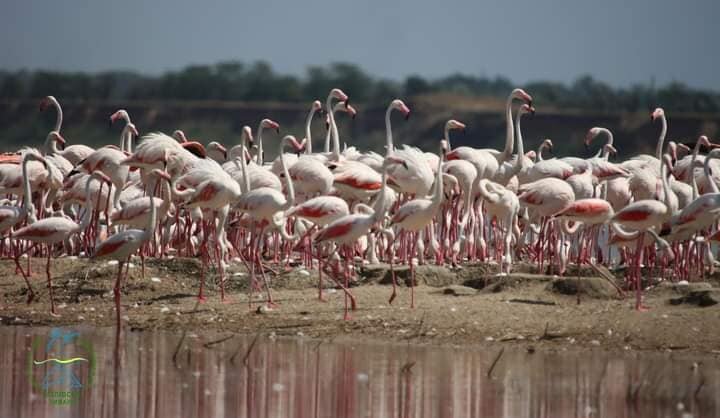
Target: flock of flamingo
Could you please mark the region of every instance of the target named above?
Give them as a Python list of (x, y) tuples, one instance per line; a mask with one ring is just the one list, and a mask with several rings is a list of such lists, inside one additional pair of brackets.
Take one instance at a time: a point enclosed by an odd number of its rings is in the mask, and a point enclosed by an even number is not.
[[(314, 100), (306, 118), (304, 139), (285, 134), (277, 143), (279, 154), (273, 162), (264, 161), (263, 136), (281, 129), (277, 122), (263, 118), (254, 133), (247, 125), (239, 133), (239, 144), (229, 148), (215, 141), (205, 144), (186, 138), (184, 132), (146, 134), (136, 146), (138, 131), (125, 109), (110, 115), (110, 123), (123, 122), (120, 144), (95, 149), (81, 144), (67, 145), (61, 133), (63, 118), (60, 103), (50, 95), (41, 101), (41, 110), (54, 106), (58, 118), (42, 149), (26, 148), (0, 156), (0, 194), (6, 197), (0, 207), (1, 255), (14, 261), (16, 271), (26, 280), (29, 304), (36, 296), (30, 281), (30, 257), (47, 257), (46, 273), (52, 314), (56, 314), (50, 261), (57, 255), (76, 255), (119, 262), (114, 289), (117, 322), (120, 326), (121, 291), (131, 255), (140, 254), (144, 278), (146, 257), (200, 257), (203, 264), (197, 299), (204, 300), (208, 271), (215, 271), (221, 299), (225, 301), (226, 270), (231, 262), (243, 263), (248, 271), (249, 304), (257, 292), (266, 292), (266, 304), (274, 304), (268, 272), (275, 266), (303, 265), (318, 272), (318, 299), (323, 300), (323, 276), (345, 294), (344, 319), (357, 304), (350, 288), (359, 263), (388, 263), (393, 274), (391, 304), (397, 295), (394, 263), (410, 266), (410, 305), (414, 306), (415, 265), (431, 262), (455, 266), (470, 261), (497, 261), (502, 275), (510, 273), (514, 259), (524, 259), (563, 274), (570, 259), (577, 263), (628, 264), (624, 288), (636, 290), (636, 309), (643, 310), (641, 266), (653, 266), (677, 279), (701, 276), (715, 265), (710, 245), (720, 234), (711, 231), (720, 213), (718, 149), (702, 135), (693, 147), (666, 140), (667, 122), (663, 109), (654, 110), (650, 118), (661, 125), (655, 155), (638, 155), (617, 164), (608, 160), (616, 152), (611, 131), (600, 127), (590, 129), (584, 141), (587, 147), (598, 136), (606, 141), (594, 157), (542, 158), (553, 142), (545, 139), (537, 151), (525, 152), (521, 129), (522, 116), (534, 113), (531, 96), (521, 89), (512, 90), (505, 105), (506, 135), (503, 150), (451, 146), (450, 133), (466, 129), (462, 121), (448, 120), (434, 153), (405, 145), (395, 148), (391, 120), (395, 111), (408, 119), (411, 111), (402, 100), (392, 100), (385, 113), (386, 141), (385, 155), (340, 145), (336, 114), (356, 114), (343, 90), (333, 88), (324, 104)], [(323, 113), (327, 129), (323, 152), (314, 152), (310, 124)], [(619, 248), (612, 258), (608, 246)]]

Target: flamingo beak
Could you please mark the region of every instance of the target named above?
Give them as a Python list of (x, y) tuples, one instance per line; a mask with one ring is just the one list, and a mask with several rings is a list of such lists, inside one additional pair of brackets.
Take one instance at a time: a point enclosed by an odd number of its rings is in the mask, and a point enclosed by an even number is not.
[(411, 112), (409, 109), (408, 109), (406, 113), (405, 114), (405, 120), (408, 120), (410, 116)]
[(64, 146), (66, 143), (65, 139), (58, 133), (56, 135), (56, 140), (60, 145)]

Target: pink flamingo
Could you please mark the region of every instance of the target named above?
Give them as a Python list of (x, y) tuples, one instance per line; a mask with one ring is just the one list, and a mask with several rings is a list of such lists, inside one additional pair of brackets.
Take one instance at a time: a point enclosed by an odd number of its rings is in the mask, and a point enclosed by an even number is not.
[[(255, 285), (254, 267), (256, 263), (259, 265), (268, 296), (268, 304), (274, 304), (260, 258), (259, 246), (266, 228), (271, 226), (279, 231), (285, 241), (295, 239), (287, 235), (285, 228), (285, 220), (283, 214), (286, 210), (293, 206), (295, 198), (293, 183), (284, 162), (283, 153), (285, 144), (296, 139), (291, 135), (287, 135), (280, 142), (280, 151), (281, 163), (288, 193), (287, 197), (281, 192), (273, 188), (267, 187), (250, 190), (249, 179), (247, 175), (245, 158), (241, 158), (241, 168), (243, 172), (244, 182), (240, 184), (243, 192), (235, 204), (239, 211), (247, 213), (253, 220), (261, 225), (260, 233), (255, 236), (255, 242), (251, 243), (250, 261), (251, 265), (251, 279), (249, 303), (252, 306), (252, 292)], [(244, 146), (251, 137), (250, 127), (244, 127), (242, 139)]]
[[(118, 261), (118, 273), (114, 289), (114, 294), (116, 310), (116, 321), (118, 328), (121, 326), (120, 317), (120, 312), (121, 308), (120, 303), (120, 285), (123, 267), (125, 263), (129, 261), (130, 256), (135, 253), (146, 243), (150, 240), (154, 232), (157, 221), (157, 208), (153, 200), (153, 196), (147, 198), (150, 209), (150, 216), (144, 229), (128, 229), (113, 235), (97, 245), (93, 254), (92, 259), (96, 260), (109, 259)], [(168, 173), (156, 169), (151, 172), (158, 177), (168, 182), (171, 179)]]
[[(635, 235), (624, 230), (617, 224), (634, 231), (638, 231), (637, 238), (637, 244), (633, 269), (636, 289), (636, 310), (646, 310), (647, 308), (642, 305), (641, 294), (641, 280), (640, 263), (643, 249), (644, 233), (654, 228), (659, 228), (673, 216), (671, 205), (671, 193), (664, 193), (665, 198), (664, 202), (648, 199), (637, 201), (630, 204), (616, 213), (611, 219), (612, 225), (616, 233), (622, 236)], [(663, 163), (661, 167), (661, 176), (663, 191), (668, 191), (666, 172), (666, 167)], [(655, 231), (651, 233), (655, 236)]]
[[(38, 221), (11, 233), (11, 238), (25, 240), (35, 243), (30, 248), (38, 244), (46, 244), (47, 248), (47, 256), (46, 272), (51, 304), (51, 313), (55, 315), (55, 308), (51, 274), (50, 269), (53, 252), (53, 245), (65, 241), (73, 235), (82, 231), (90, 224), (93, 203), (91, 199), (88, 199), (88, 205), (80, 224), (64, 217), (50, 217), (42, 219)], [(110, 183), (110, 179), (101, 172), (93, 172), (86, 182), (86, 193), (89, 197), (90, 182), (94, 179), (98, 179), (104, 182)]]
[[(91, 154), (95, 150), (92, 148), (82, 144), (76, 144), (67, 146), (61, 151), (55, 151), (61, 156), (67, 160), (70, 164), (74, 166)], [(56, 123), (53, 131), (60, 133), (63, 120), (63, 113), (60, 104), (54, 96), (47, 96), (40, 102), (40, 110), (43, 111), (52, 105), (56, 111)], [(63, 141), (61, 145), (66, 145)]]
[[(349, 300), (354, 310), (356, 306), (356, 302), (354, 297), (349, 290), (349, 284), (350, 272), (348, 263), (353, 260), (352, 247), (360, 237), (365, 235), (377, 224), (384, 219), (386, 208), (384, 199), (380, 199), (378, 206), (372, 213), (356, 213), (347, 215), (340, 218), (331, 223), (319, 232), (315, 238), (315, 243), (329, 242), (333, 242), (344, 249), (344, 286), (342, 287), (345, 297), (344, 319), (349, 321), (348, 302)], [(386, 160), (383, 166), (383, 172), (381, 178), (381, 188), (386, 189), (386, 172), (387, 166), (391, 163), (397, 162)]]
[[(444, 182), (442, 179), (443, 172), (442, 167), (443, 158), (438, 158), (435, 182), (435, 189), (431, 199), (423, 198), (416, 198), (402, 205), (395, 213), (391, 220), (391, 225), (396, 225), (401, 229), (416, 234), (427, 227), (437, 215), (444, 197)], [(410, 251), (409, 267), (411, 276), (411, 308), (414, 308), (414, 288), (416, 284), (414, 265), (412, 258), (414, 251), (414, 246)], [(393, 301), (396, 296), (396, 283), (393, 271), (393, 292), (390, 298), (389, 303)], [(441, 154), (444, 156), (446, 152), (446, 143), (442, 140), (441, 149)], [(392, 264), (392, 254), (390, 261)]]

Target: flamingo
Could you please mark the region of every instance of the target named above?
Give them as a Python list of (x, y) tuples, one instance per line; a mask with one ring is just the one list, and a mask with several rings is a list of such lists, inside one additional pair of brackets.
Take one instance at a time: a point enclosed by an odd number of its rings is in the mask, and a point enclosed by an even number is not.
[[(89, 174), (95, 171), (100, 171), (110, 178), (115, 189), (112, 206), (114, 208), (119, 208), (119, 201), (120, 193), (124, 187), (127, 181), (129, 171), (129, 167), (126, 163), (128, 156), (121, 150), (111, 146), (107, 146), (97, 150), (80, 163), (75, 169), (77, 172), (81, 170)], [(137, 130), (132, 123), (126, 124), (121, 133), (121, 144), (125, 143), (129, 135), (139, 136)]]
[[(444, 183), (442, 180), (442, 157), (438, 161), (435, 182), (435, 189), (431, 199), (421, 198), (414, 199), (402, 205), (395, 213), (390, 222), (391, 226), (395, 225), (400, 229), (416, 234), (430, 225), (437, 214), (443, 199), (443, 193)], [(411, 287), (411, 308), (414, 308), (414, 286), (416, 285), (414, 268), (412, 259), (410, 259)], [(396, 296), (396, 284), (393, 276), (393, 293), (390, 298), (390, 304)], [(446, 152), (446, 144), (443, 140), (441, 144), (441, 153), (443, 156)], [(413, 254), (414, 249), (411, 249), (410, 254)]]
[[(667, 184), (666, 171), (666, 165), (661, 165), (661, 173), (662, 189), (664, 193), (664, 202), (650, 199), (635, 201), (619, 211), (611, 218), (612, 225), (616, 233), (622, 236), (635, 235), (624, 230), (623, 227), (634, 231), (638, 231), (637, 245), (633, 269), (634, 270), (636, 291), (636, 310), (646, 310), (647, 308), (642, 305), (641, 293), (640, 261), (643, 248), (644, 237), (644, 233), (651, 229), (658, 228), (670, 219), (673, 214), (672, 209), (671, 193)], [(655, 232), (653, 229), (653, 237)]]
[(402, 100), (396, 99), (391, 102), (386, 111), (385, 116), (387, 157), (392, 156), (394, 159), (403, 161), (407, 164), (390, 165), (388, 169), (388, 174), (393, 180), (397, 184), (397, 188), (408, 195), (412, 195), (420, 197), (426, 196), (429, 192), (433, 182), (433, 174), (432, 170), (428, 164), (424, 153), (417, 148), (404, 145), (402, 149), (395, 149), (393, 139), (391, 121), (390, 117), (393, 110), (399, 110), (407, 120), (410, 115), (410, 110)]
[(322, 105), (319, 101), (315, 101), (307, 118), (306, 125), (306, 154), (298, 158), (295, 164), (290, 165), (288, 169), (289, 174), (296, 188), (297, 192), (306, 196), (312, 196), (316, 194), (323, 195), (330, 192), (334, 178), (333, 174), (330, 170), (321, 160), (312, 155), (312, 141), (310, 123), (315, 112), (321, 109)]
[[(4, 235), (13, 228), (27, 219), (30, 224), (37, 222), (34, 205), (32, 205), (30, 179), (28, 172), (28, 164), (32, 161), (37, 161), (47, 166), (45, 159), (38, 154), (32, 153), (26, 153), (23, 157), (22, 166), (22, 170), (24, 182), (23, 206), (7, 205), (0, 206), (0, 234)], [(27, 303), (31, 303), (34, 298), (35, 294), (28, 278), (29, 273), (25, 273), (20, 265), (18, 260), (19, 253), (14, 259), (17, 268), (22, 274), (28, 288), (28, 298)]]
[[(73, 166), (77, 165), (80, 161), (84, 159), (94, 151), (94, 149), (82, 144), (75, 144), (73, 145), (67, 146), (61, 151), (56, 151), (56, 153), (64, 158)], [(43, 111), (52, 105), (56, 111), (56, 122), (53, 131), (60, 133), (63, 120), (63, 113), (59, 101), (53, 96), (47, 96), (40, 102), (40, 110)], [(61, 145), (65, 145), (64, 141)]]
[[(353, 259), (351, 246), (355, 244), (360, 237), (365, 235), (377, 224), (384, 219), (386, 208), (384, 199), (380, 199), (374, 211), (368, 211), (365, 213), (355, 213), (344, 216), (330, 223), (316, 235), (315, 240), (317, 244), (325, 242), (334, 242), (336, 245), (344, 247), (345, 252), (344, 261), (345, 266), (343, 291), (345, 295), (344, 319), (349, 321), (348, 301), (350, 301), (354, 311), (356, 304), (355, 299), (349, 290), (349, 283), (350, 273), (348, 263)], [(388, 166), (398, 162), (387, 159), (383, 166), (383, 172), (381, 176), (381, 189), (387, 188), (386, 177), (386, 171)]]
[[(88, 199), (88, 206), (80, 223), (79, 224), (65, 217), (51, 217), (45, 218), (15, 231), (11, 232), (11, 239), (31, 241), (34, 245), (41, 244), (46, 244), (48, 257), (46, 266), (47, 282), (49, 290), (51, 305), (51, 313), (55, 316), (55, 308), (51, 274), (50, 269), (53, 252), (53, 245), (65, 241), (73, 235), (86, 229), (90, 223), (93, 203), (91, 199)], [(86, 195), (89, 196), (90, 182), (95, 179), (108, 183), (112, 181), (104, 174), (95, 170), (86, 182)]]
[(545, 139), (538, 148), (537, 154), (537, 161), (528, 169), (527, 176), (524, 182), (528, 183), (545, 178), (552, 177), (560, 179), (566, 179), (573, 174), (573, 167), (566, 162), (556, 158), (548, 159), (543, 159), (541, 150), (546, 149), (552, 150), (553, 144), (550, 139)]
[[(263, 280), (265, 285), (268, 297), (268, 304), (274, 305), (270, 291), (269, 285), (265, 276), (260, 258), (259, 244), (268, 225), (278, 230), (283, 238), (288, 241), (296, 238), (288, 236), (285, 230), (285, 225), (283, 213), (294, 205), (295, 195), (293, 184), (284, 161), (283, 155), (285, 144), (296, 139), (291, 135), (286, 135), (280, 142), (280, 157), (288, 194), (287, 198), (280, 192), (274, 188), (264, 187), (251, 190), (249, 182), (245, 160), (241, 158), (241, 168), (243, 172), (244, 183), (240, 183), (243, 193), (236, 202), (236, 206), (239, 211), (247, 213), (255, 222), (261, 225), (260, 233), (255, 238), (255, 242), (251, 243), (251, 278), (252, 282), (250, 286), (249, 304), (252, 305), (252, 291), (255, 284), (254, 268), (256, 263), (260, 266)], [(251, 137), (250, 128), (246, 126), (243, 130), (243, 146)]]
[[(118, 261), (118, 273), (114, 288), (114, 295), (116, 311), (116, 321), (118, 329), (121, 325), (120, 318), (121, 302), (120, 287), (121, 277), (124, 264), (129, 261), (130, 256), (138, 251), (143, 245), (149, 241), (153, 234), (157, 220), (157, 208), (153, 200), (153, 196), (148, 196), (148, 205), (150, 208), (150, 216), (144, 229), (128, 229), (111, 236), (97, 245), (92, 257), (93, 260), (112, 259)], [(151, 172), (156, 176), (169, 182), (171, 178), (167, 172), (155, 169)]]

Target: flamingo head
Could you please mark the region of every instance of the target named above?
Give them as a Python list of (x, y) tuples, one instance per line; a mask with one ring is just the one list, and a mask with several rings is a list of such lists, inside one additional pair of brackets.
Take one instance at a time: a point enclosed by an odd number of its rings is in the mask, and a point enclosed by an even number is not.
[(298, 154), (302, 153), (305, 149), (307, 142), (307, 138), (303, 138), (302, 141), (298, 142), (296, 138), (291, 135), (289, 135), (285, 137), (292, 147), (294, 151)]
[(172, 137), (178, 141), (178, 142), (183, 143), (188, 142), (188, 141), (183, 130), (178, 129), (173, 132)]
[(329, 94), (329, 98), (334, 98), (340, 101), (348, 102), (349, 101), (349, 97), (342, 90), (338, 88), (333, 88)]
[(167, 171), (160, 169), (153, 169), (151, 173), (159, 178), (160, 178), (164, 179), (168, 181), (171, 181), (171, 177), (169, 173)]
[(355, 119), (357, 112), (357, 110), (351, 105), (347, 102), (341, 102), (343, 105), (342, 110), (343, 110), (350, 115), (352, 119)]
[(186, 150), (199, 158), (203, 159), (207, 157), (207, 154), (204, 146), (198, 142), (194, 141), (188, 141), (181, 144), (182, 147)]
[(584, 142), (586, 149), (590, 147), (589, 146), (592, 140), (601, 132), (601, 128), (599, 127), (594, 127), (590, 129), (586, 135)]
[(60, 146), (65, 146), (66, 142), (65, 140), (59, 132), (55, 131), (51, 131), (48, 135), (47, 140), (49, 141), (53, 141), (57, 142)]
[(446, 122), (446, 129), (451, 130), (459, 130), (465, 133), (466, 127), (467, 126), (463, 123), (454, 119), (451, 119)]
[(130, 134), (135, 138), (139, 136), (139, 133), (136, 127), (133, 123), (128, 123), (126, 126), (127, 129)]
[(552, 143), (551, 139), (545, 139), (542, 144), (542, 147), (548, 149), (548, 150), (552, 155), (553, 151), (553, 141)]
[(529, 151), (525, 153), (525, 157), (529, 158), (531, 160), (535, 160), (536, 158), (536, 151), (532, 150)]
[(275, 130), (279, 135), (280, 131), (280, 124), (270, 119), (265, 118), (261, 121), (260, 125), (261, 129), (271, 129)]
[(522, 104), (519, 110), (520, 113), (523, 114), (528, 114), (534, 115), (535, 113), (535, 108), (531, 105), (525, 103), (523, 104)]
[(312, 104), (312, 106), (311, 108), (313, 112), (322, 112), (322, 104), (319, 100), (315, 100)]
[(529, 94), (522, 89), (518, 88), (517, 88), (512, 91), (511, 95), (511, 99), (516, 99), (521, 100), (525, 102), (530, 106), (532, 106), (533, 99), (532, 98)]
[(404, 116), (406, 120), (409, 118), (411, 112), (409, 108), (403, 101), (399, 99), (396, 99), (391, 102), (390, 108), (394, 109), (399, 110)]
[(709, 141), (709, 139), (706, 135), (702, 135), (698, 138), (698, 142), (700, 146), (712, 147), (713, 144)]
[(121, 119), (125, 119), (126, 123), (130, 123), (130, 119), (129, 115), (126, 110), (122, 109), (118, 110), (110, 116), (110, 125), (112, 125), (116, 120)]
[(651, 120), (654, 121), (658, 118), (663, 117), (664, 117), (665, 114), (663, 109), (661, 108), (656, 108), (651, 114)]
[(248, 144), (252, 145), (254, 140), (251, 128), (248, 126), (244, 126), (242, 129), (241, 139), (241, 143), (245, 143), (246, 140)]
[(211, 141), (213, 142), (208, 143), (207, 148), (210, 149), (215, 150), (219, 152), (223, 155), (226, 160), (227, 158), (227, 150), (225, 146), (216, 141)]
[(39, 110), (42, 111), (46, 110), (51, 104), (56, 103), (57, 103), (57, 101), (54, 96), (45, 96), (40, 102), (39, 106)]
[(677, 144), (678, 152), (681, 150), (683, 151), (685, 155), (689, 154), (691, 151), (690, 147), (687, 145), (682, 143), (678, 143), (680, 144)]

